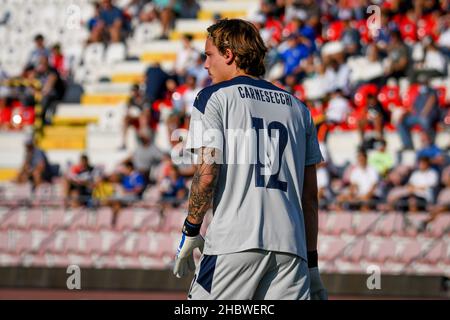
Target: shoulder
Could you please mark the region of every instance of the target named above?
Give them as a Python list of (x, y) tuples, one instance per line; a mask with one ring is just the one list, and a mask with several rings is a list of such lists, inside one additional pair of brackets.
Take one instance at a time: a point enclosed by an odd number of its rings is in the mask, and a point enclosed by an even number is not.
[(202, 113), (204, 113), (207, 105), (211, 98), (215, 94), (222, 89), (238, 84), (238, 83), (235, 78), (230, 80), (221, 82), (216, 84), (214, 84), (204, 88), (198, 93), (194, 102), (194, 107)]

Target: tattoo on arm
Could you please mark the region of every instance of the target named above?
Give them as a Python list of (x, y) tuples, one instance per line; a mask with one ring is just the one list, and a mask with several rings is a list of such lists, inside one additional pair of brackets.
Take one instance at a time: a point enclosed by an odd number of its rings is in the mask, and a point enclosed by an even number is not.
[(212, 201), (219, 174), (220, 165), (214, 161), (215, 153), (215, 149), (211, 148), (202, 148), (200, 152), (202, 159), (198, 166), (193, 178), (189, 200), (188, 219), (191, 223), (201, 223)]

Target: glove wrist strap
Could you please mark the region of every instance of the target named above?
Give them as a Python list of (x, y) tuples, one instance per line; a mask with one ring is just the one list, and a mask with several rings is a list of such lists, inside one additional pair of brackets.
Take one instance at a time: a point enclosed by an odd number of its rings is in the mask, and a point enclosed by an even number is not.
[(200, 233), (201, 225), (203, 224), (196, 224), (190, 223), (186, 218), (183, 226), (182, 231), (186, 236), (194, 237), (192, 236), (196, 236)]
[(313, 268), (318, 266), (318, 255), (317, 250), (313, 250), (315, 251), (309, 251), (307, 252), (308, 268)]

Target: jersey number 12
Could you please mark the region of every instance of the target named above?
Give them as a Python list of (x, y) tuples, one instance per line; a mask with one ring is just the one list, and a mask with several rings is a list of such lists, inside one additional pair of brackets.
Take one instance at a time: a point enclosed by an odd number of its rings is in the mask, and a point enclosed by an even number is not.
[[(287, 192), (287, 182), (279, 180), (281, 165), (283, 154), (287, 144), (288, 138), (288, 130), (282, 123), (275, 121), (269, 123), (267, 130), (264, 130), (264, 122), (262, 118), (252, 117), (252, 121), (253, 127), (256, 131), (256, 136), (257, 154), (255, 168), (255, 187), (263, 187), (271, 189), (277, 189)], [(265, 156), (267, 151), (263, 149), (266, 147), (266, 143), (261, 143), (260, 138), (269, 139), (269, 141), (274, 138), (272, 136), (276, 129), (278, 132), (278, 140), (276, 145), (278, 145), (278, 152), (275, 156), (278, 164), (275, 172), (269, 175), (267, 186), (265, 182), (265, 175), (262, 174), (262, 169), (266, 166), (261, 161), (260, 156)], [(260, 137), (260, 132), (266, 132), (263, 134), (268, 134), (268, 137)]]

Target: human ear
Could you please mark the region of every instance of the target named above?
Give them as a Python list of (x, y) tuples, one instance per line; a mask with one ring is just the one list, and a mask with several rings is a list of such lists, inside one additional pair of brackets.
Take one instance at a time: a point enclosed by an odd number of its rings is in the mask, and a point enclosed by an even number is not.
[(228, 65), (232, 64), (232, 61), (233, 63), (235, 57), (233, 53), (230, 49), (226, 49), (224, 55), (223, 55), (225, 59), (225, 61)]

